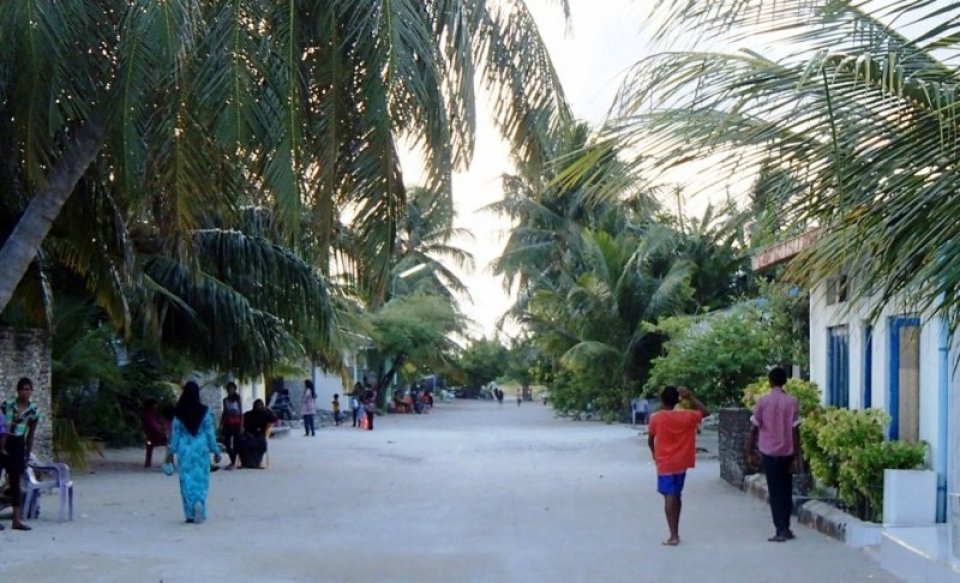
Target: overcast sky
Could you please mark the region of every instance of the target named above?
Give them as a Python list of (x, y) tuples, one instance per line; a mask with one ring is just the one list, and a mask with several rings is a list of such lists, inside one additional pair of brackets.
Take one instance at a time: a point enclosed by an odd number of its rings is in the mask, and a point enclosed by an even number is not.
[[(569, 28), (554, 0), (525, 0), (534, 15), (552, 56), (575, 116), (597, 127), (603, 120), (626, 70), (651, 50), (642, 29), (645, 2), (641, 0), (570, 0), (572, 16)], [(473, 334), (493, 336), (496, 321), (509, 307), (511, 300), (503, 290), (503, 281), (490, 273), (488, 265), (501, 252), (509, 224), (493, 215), (477, 210), (503, 197), (499, 178), (503, 173), (512, 171), (507, 155), (507, 148), (498, 138), (495, 127), (479, 119), (475, 159), (469, 171), (454, 176), (454, 190), (459, 225), (474, 232), (475, 240), (461, 243), (476, 258), (477, 270), (462, 277), (470, 290), (475, 303), (462, 302), (463, 310), (480, 325)]]

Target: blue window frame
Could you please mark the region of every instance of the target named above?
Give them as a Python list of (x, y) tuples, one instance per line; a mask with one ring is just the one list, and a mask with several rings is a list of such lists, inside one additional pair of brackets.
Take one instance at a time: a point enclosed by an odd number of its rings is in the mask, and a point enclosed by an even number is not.
[(827, 328), (828, 344), (827, 348), (828, 370), (827, 405), (843, 408), (849, 408), (849, 335), (847, 325)]

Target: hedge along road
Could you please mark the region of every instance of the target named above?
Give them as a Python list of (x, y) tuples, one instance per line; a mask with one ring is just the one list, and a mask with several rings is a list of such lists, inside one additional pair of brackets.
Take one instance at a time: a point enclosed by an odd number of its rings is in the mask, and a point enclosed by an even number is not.
[(212, 477), (208, 522), (200, 526), (183, 523), (176, 478), (142, 469), (142, 450), (110, 451), (94, 473), (76, 477), (77, 519), (71, 523), (55, 523), (55, 497), (43, 497), (43, 514), (31, 533), (0, 531), (0, 580), (61, 581), (496, 581), (802, 581), (895, 581), (861, 552), (800, 526), (797, 540), (782, 544), (767, 543), (772, 527), (767, 507), (720, 481), (717, 461), (703, 458), (687, 477), (679, 547), (660, 546), (666, 535), (661, 498), (655, 491), (655, 473), (645, 441), (629, 426), (555, 419), (551, 410), (538, 403), (498, 405), (489, 401), (461, 401), (439, 404), (432, 414), (378, 417), (375, 431), (357, 431), (348, 426), (322, 428), (313, 439), (294, 431), (270, 442), (271, 470), (218, 471)]

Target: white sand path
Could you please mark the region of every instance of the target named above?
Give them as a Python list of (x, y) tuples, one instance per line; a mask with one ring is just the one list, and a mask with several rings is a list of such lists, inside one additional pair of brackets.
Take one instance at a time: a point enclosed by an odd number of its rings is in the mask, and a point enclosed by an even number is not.
[(795, 528), (799, 540), (779, 545), (765, 542), (772, 530), (767, 507), (720, 481), (716, 460), (702, 460), (688, 476), (679, 548), (661, 547), (666, 532), (660, 496), (655, 492), (655, 474), (645, 442), (628, 426), (558, 420), (543, 405), (461, 401), (441, 405), (430, 415), (396, 415), (378, 419), (375, 432), (325, 426), (312, 439), (295, 432), (270, 442), (271, 470), (219, 471), (212, 476), (208, 522), (202, 525), (184, 525), (176, 478), (142, 469), (142, 450), (112, 450), (94, 473), (76, 477), (76, 521), (55, 523), (55, 498), (44, 497), (42, 515), (30, 533), (0, 531), (0, 581), (190, 582), (225, 581), (529, 582), (552, 581), (895, 581), (864, 554), (803, 527)]

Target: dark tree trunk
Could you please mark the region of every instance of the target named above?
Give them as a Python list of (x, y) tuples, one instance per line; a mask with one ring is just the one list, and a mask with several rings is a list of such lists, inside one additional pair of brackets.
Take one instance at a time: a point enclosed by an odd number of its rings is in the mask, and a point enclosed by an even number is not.
[(32, 198), (22, 216), (0, 250), (0, 263), (3, 267), (0, 277), (0, 313), (4, 310), (31, 263), (35, 259), (40, 248), (65, 202), (74, 191), (76, 184), (96, 157), (104, 142), (104, 122), (95, 115), (78, 131), (74, 141), (67, 146), (59, 162), (52, 170), (43, 189)]

